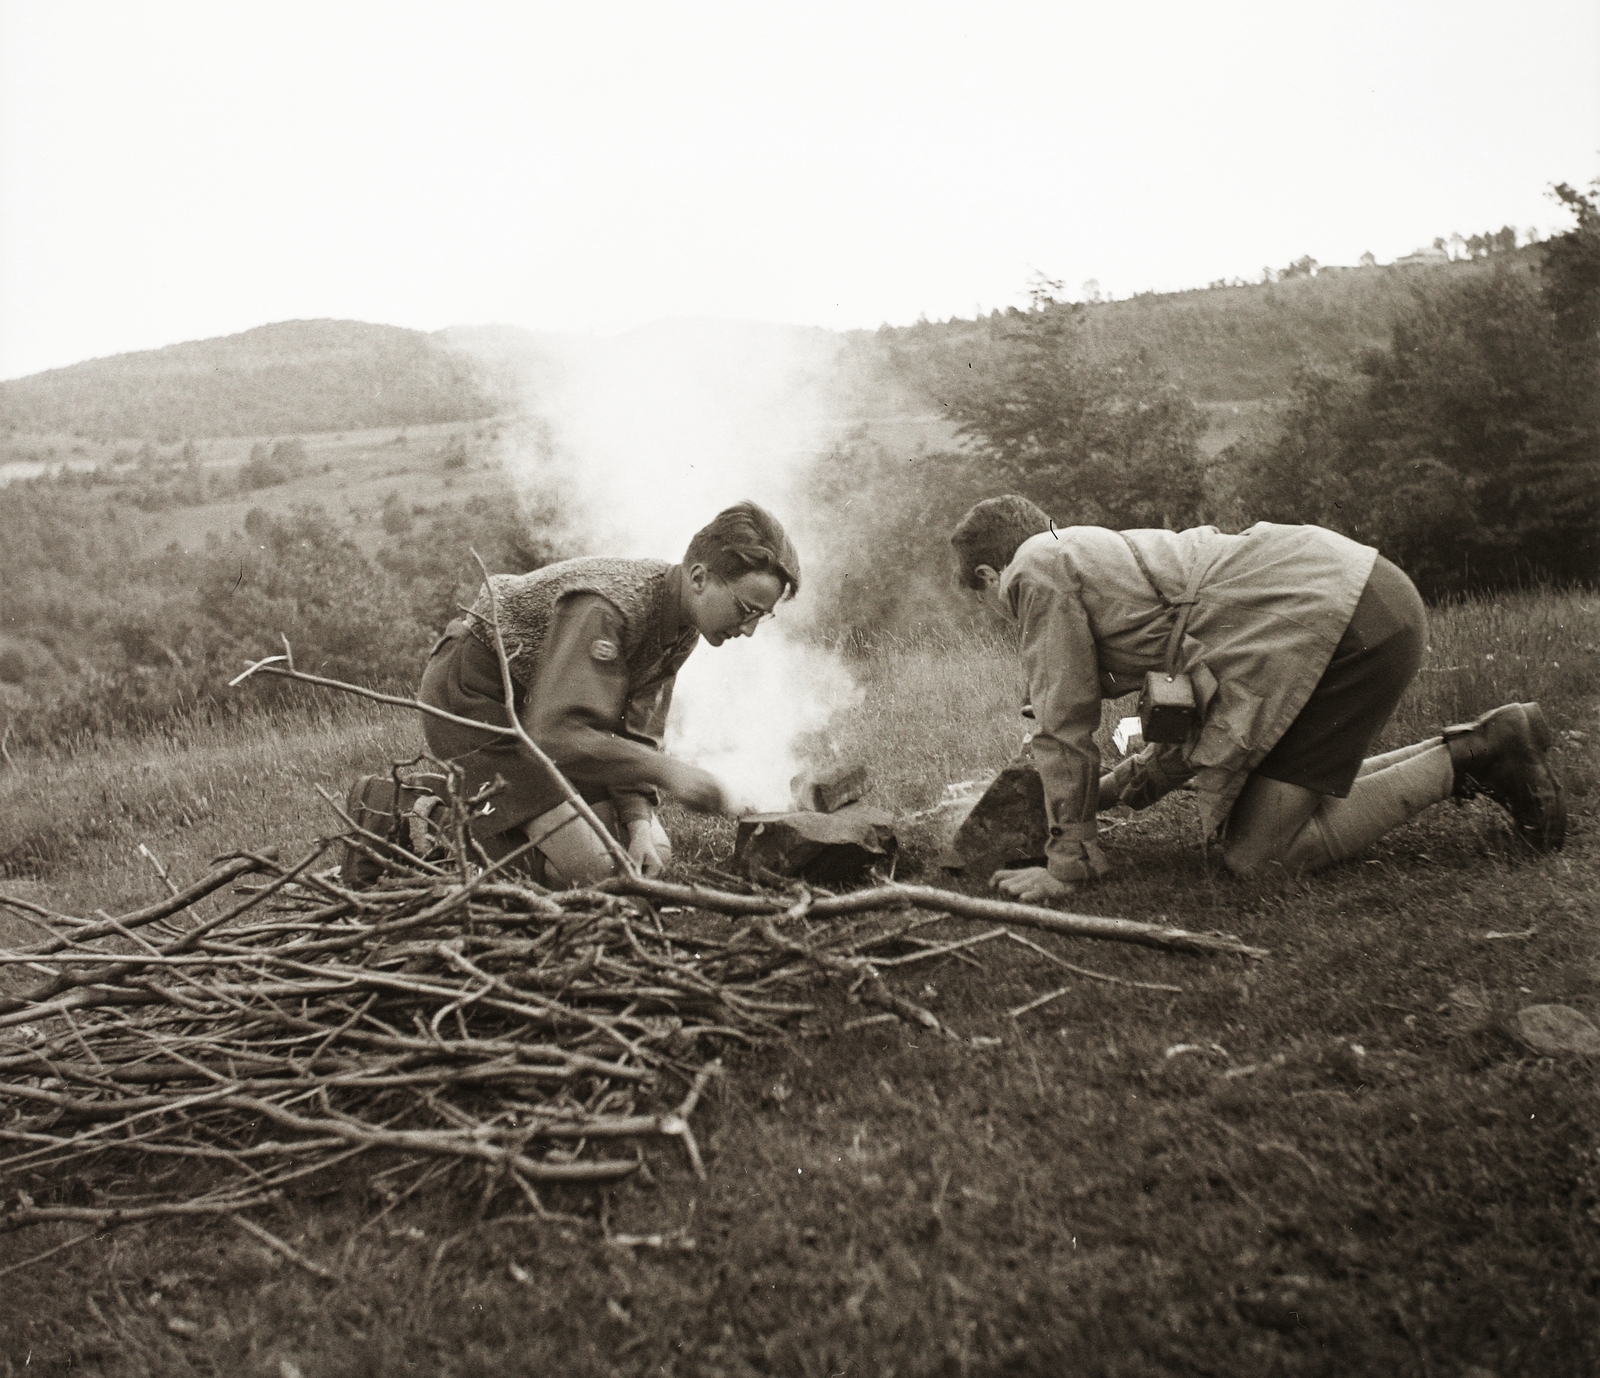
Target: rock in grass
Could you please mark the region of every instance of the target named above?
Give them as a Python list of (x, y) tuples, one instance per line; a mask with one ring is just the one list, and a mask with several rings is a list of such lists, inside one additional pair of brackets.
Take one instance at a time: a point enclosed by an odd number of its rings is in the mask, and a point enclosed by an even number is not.
[(966, 817), (939, 863), (944, 868), (984, 879), (995, 870), (1019, 864), (1043, 864), (1047, 834), (1043, 782), (1030, 754), (1024, 752), (999, 773)]
[(1575, 1053), (1600, 1057), (1600, 1028), (1578, 1010), (1562, 1005), (1535, 1005), (1521, 1009), (1516, 1016), (1517, 1032), (1525, 1043), (1536, 1052), (1543, 1054)]
[(749, 815), (739, 821), (734, 856), (735, 867), (757, 881), (768, 875), (801, 879), (820, 884), (837, 884), (856, 880), (871, 867), (891, 861), (899, 845), (890, 813), (856, 802), (829, 814), (809, 811)]

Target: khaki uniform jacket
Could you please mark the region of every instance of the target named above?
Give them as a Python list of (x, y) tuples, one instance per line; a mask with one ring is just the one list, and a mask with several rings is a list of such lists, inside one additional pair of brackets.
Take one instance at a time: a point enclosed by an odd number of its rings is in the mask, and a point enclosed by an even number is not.
[[(657, 793), (646, 782), (663, 737), (676, 675), (700, 640), (697, 630), (679, 623), (682, 567), (668, 568), (652, 625), (636, 629), (648, 652), (631, 661), (622, 653), (628, 628), (620, 609), (598, 592), (580, 591), (564, 594), (551, 612), (529, 685), (513, 681), (514, 704), (523, 726), (588, 801), (612, 800), (621, 826), (650, 817)], [(523, 753), (514, 741), (424, 716), (424, 733), (432, 754), (461, 768), (468, 797), (498, 777), (506, 784), (488, 811), (473, 818), (473, 831), (482, 838), (525, 823), (565, 801), (558, 783), (540, 763)], [(458, 618), (439, 641), (424, 673), (420, 697), (425, 702), (462, 716), (498, 725), (507, 724), (498, 657)]]
[(1051, 867), (1065, 878), (1095, 834), (1100, 754), (1092, 737), (1101, 719), (1101, 700), (1138, 692), (1147, 671), (1164, 669), (1168, 639), (1179, 611), (1165, 607), (1128, 546), (1134, 544), (1166, 597), (1196, 593), (1176, 668), (1193, 676), (1202, 722), (1181, 749), (1184, 766), (1193, 773), (1207, 832), (1220, 831), (1249, 773), (1275, 745), (1307, 701), (1331, 659), (1371, 573), (1377, 551), (1319, 527), (1260, 523), (1235, 536), (1207, 526), (1181, 532), (1075, 527), (1042, 533), (1023, 543), (1001, 577), (1001, 605), (1020, 627), (1021, 649), (1036, 726), (1032, 749), (1044, 781)]

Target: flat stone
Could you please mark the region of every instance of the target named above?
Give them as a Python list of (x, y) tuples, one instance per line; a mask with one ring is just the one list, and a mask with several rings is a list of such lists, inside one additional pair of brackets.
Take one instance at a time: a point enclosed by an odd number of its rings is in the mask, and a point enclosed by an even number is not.
[(868, 777), (866, 767), (858, 763), (819, 769), (809, 767), (791, 780), (792, 799), (796, 810), (832, 813), (850, 803), (860, 800), (865, 792)]
[(1493, 1010), (1481, 987), (1465, 985), (1452, 989), (1448, 994), (1446, 1012), (1458, 1032), (1471, 1033), (1480, 1032), (1489, 1026), (1493, 1019)]
[(1524, 1042), (1537, 1052), (1544, 1054), (1571, 1053), (1600, 1057), (1600, 1028), (1580, 1011), (1564, 1005), (1535, 1005), (1521, 1009), (1516, 1016), (1517, 1030)]
[(830, 813), (806, 811), (749, 815), (739, 821), (733, 860), (737, 870), (757, 881), (772, 875), (801, 879), (820, 884), (838, 884), (856, 880), (874, 865), (887, 864), (899, 848), (891, 813), (854, 802)]
[(1048, 831), (1042, 780), (1029, 752), (1022, 753), (998, 774), (965, 818), (939, 863), (946, 870), (964, 872), (984, 879), (995, 870), (1022, 864), (1043, 864)]

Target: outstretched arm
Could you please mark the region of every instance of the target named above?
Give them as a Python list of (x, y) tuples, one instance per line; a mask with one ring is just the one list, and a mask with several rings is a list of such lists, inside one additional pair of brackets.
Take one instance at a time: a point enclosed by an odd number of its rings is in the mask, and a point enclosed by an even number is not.
[(1048, 829), (1047, 867), (997, 873), (995, 883), (1007, 894), (1028, 902), (1061, 897), (1076, 883), (1102, 876), (1109, 868), (1096, 843), (1100, 755), (1092, 736), (1099, 723), (1101, 698), (1097, 649), (1078, 587), (1064, 571), (1058, 578), (1020, 578), (1013, 592), (1021, 633), (1021, 651), (1036, 723), (1032, 751), (1043, 781)]
[[(625, 735), (629, 695), (628, 669), (623, 654), (621, 613), (598, 594), (575, 594), (557, 604), (523, 712), (524, 727), (575, 784), (606, 787), (637, 797), (640, 790), (656, 785), (698, 809), (719, 812), (726, 804), (720, 784), (706, 771), (665, 755), (653, 746)], [(639, 807), (630, 804), (623, 816), (626, 822), (637, 821)]]

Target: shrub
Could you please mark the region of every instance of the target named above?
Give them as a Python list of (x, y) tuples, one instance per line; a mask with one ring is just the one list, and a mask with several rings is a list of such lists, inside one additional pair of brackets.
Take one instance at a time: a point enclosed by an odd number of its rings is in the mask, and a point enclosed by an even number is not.
[(1593, 380), (1600, 344), (1600, 217), (1585, 199), (1578, 229), (1549, 243), (1544, 281), (1505, 265), (1417, 290), (1410, 307), (1395, 321), (1388, 347), (1364, 352), (1351, 375), (1303, 371), (1277, 434), (1234, 445), (1223, 459), (1240, 513), (1247, 518), (1316, 522), (1376, 545), (1407, 568), (1427, 594), (1513, 586), (1533, 580), (1586, 584), (1600, 578), (1600, 406)]

